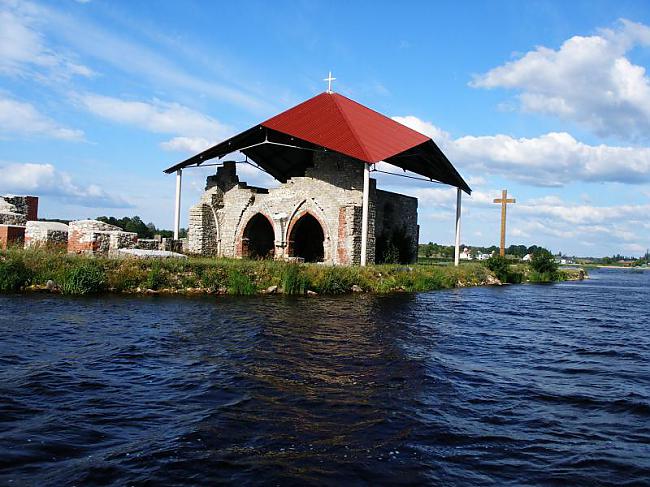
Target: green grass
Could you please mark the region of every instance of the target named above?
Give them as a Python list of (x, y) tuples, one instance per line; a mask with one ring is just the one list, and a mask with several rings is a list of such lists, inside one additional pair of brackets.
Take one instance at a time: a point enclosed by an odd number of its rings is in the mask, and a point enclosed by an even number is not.
[(80, 265), (68, 268), (64, 272), (60, 281), (60, 289), (63, 294), (74, 295), (83, 295), (100, 293), (106, 289), (106, 276), (105, 271), (101, 265), (91, 261), (89, 262), (84, 262)]
[[(350, 293), (355, 285), (367, 292), (379, 293), (402, 292), (418, 292), (486, 284), (495, 274), (481, 263), (464, 263), (460, 266), (431, 264), (406, 266), (389, 264), (360, 267), (329, 266), (313, 264), (300, 264), (268, 260), (248, 260), (196, 257), (184, 259), (144, 260), (132, 259), (115, 259), (69, 255), (64, 252), (42, 249), (25, 250), (13, 249), (0, 254), (0, 292), (15, 292), (27, 287), (44, 288), (49, 279), (55, 282), (62, 293), (80, 295), (109, 291), (125, 293), (143, 292), (150, 290), (166, 293), (213, 293), (241, 295), (257, 294), (274, 285), (281, 294), (304, 295), (309, 291), (329, 295)], [(520, 276), (516, 282), (541, 279), (545, 276), (531, 276), (526, 266), (516, 265), (508, 268), (508, 282), (514, 276)]]

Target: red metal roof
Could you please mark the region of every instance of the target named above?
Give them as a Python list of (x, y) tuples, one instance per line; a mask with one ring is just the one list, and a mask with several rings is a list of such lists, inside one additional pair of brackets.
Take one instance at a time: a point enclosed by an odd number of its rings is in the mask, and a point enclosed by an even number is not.
[(274, 177), (283, 182), (292, 177), (304, 175), (306, 168), (313, 165), (313, 151), (327, 149), (367, 163), (383, 161), (433, 180), (458, 187), (470, 194), (471, 189), (432, 139), (341, 95), (333, 93), (322, 93), (266, 121), (217, 144), (165, 170), (167, 174), (191, 166), (198, 166), (214, 158), (221, 158), (236, 151), (240, 151)]
[(262, 126), (272, 129), (369, 163), (379, 162), (430, 140), (430, 138), (352, 100), (337, 93), (322, 93), (262, 123)]

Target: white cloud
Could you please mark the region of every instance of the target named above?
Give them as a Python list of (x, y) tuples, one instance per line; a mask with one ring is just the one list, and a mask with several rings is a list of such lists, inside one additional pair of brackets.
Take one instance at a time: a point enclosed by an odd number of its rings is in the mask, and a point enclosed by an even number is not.
[[(204, 96), (224, 101), (254, 111), (268, 112), (272, 105), (265, 99), (238, 87), (244, 84), (241, 78), (233, 76), (229, 85), (214, 77), (224, 78), (228, 76), (227, 65), (214, 69), (218, 61), (213, 52), (205, 56), (213, 70), (210, 76), (204, 77), (203, 73), (196, 75), (183, 67), (169, 54), (170, 48), (177, 52), (187, 49), (188, 39), (179, 40), (177, 36), (168, 38), (161, 32), (148, 33), (155, 43), (153, 48), (132, 38), (142, 36), (147, 27), (140, 22), (122, 22), (115, 31), (108, 30), (105, 26), (94, 23), (87, 17), (77, 17), (69, 11), (63, 12), (52, 6), (23, 1), (16, 4), (15, 10), (22, 15), (40, 19), (42, 31), (63, 42), (77, 54), (98, 61), (104, 66), (109, 66), (136, 77), (147, 80), (159, 90), (161, 86), (178, 88), (185, 92), (191, 91), (198, 96)], [(115, 15), (112, 20), (118, 20), (119, 16)]]
[(155, 100), (151, 102), (131, 101), (94, 94), (85, 94), (77, 98), (84, 108), (99, 116), (116, 122), (135, 126), (154, 133), (176, 134), (178, 135), (160, 145), (165, 150), (195, 153), (203, 150), (230, 135), (234, 131), (229, 127), (213, 118), (179, 104)]
[(168, 141), (161, 143), (161, 147), (166, 150), (171, 151), (186, 152), (195, 154), (201, 152), (214, 145), (219, 141), (215, 140), (211, 140), (201, 137), (192, 137), (180, 136), (172, 138)]
[(529, 243), (542, 243), (566, 250), (597, 245), (610, 249), (609, 254), (623, 250), (636, 252), (633, 247), (640, 241), (646, 241), (650, 236), (643, 228), (643, 223), (650, 209), (650, 205), (623, 205), (601, 206), (579, 204), (567, 202), (556, 196), (547, 196), (542, 198), (518, 201), (509, 212), (508, 232), (511, 237), (526, 237)]
[(624, 244), (623, 247), (624, 251), (633, 254), (641, 255), (645, 255), (646, 251), (647, 251), (648, 247), (637, 243), (630, 243), (628, 244)]
[(41, 80), (52, 78), (69, 77), (73, 75), (78, 75), (88, 77), (94, 75), (91, 69), (76, 62), (71, 56), (64, 54), (46, 46), (42, 35), (38, 30), (37, 26), (39, 19), (23, 10), (10, 8), (11, 4), (2, 4), (0, 8), (0, 73), (15, 75), (31, 76)]
[(547, 203), (531, 201), (517, 206), (517, 212), (535, 216), (564, 221), (571, 224), (588, 225), (601, 225), (605, 223), (612, 223), (621, 222), (632, 223), (636, 221), (643, 221), (650, 212), (650, 204), (646, 205), (634, 205), (600, 206), (567, 204), (558, 199), (556, 200), (551, 200)]
[(84, 135), (83, 131), (64, 127), (60, 125), (53, 120), (39, 112), (33, 105), (8, 98), (4, 98), (0, 97), (0, 136), (31, 135), (40, 136), (73, 141), (83, 140)]
[(81, 186), (74, 182), (68, 174), (58, 171), (52, 164), (18, 163), (0, 163), (0, 170), (4, 177), (0, 181), (0, 193), (8, 193), (44, 195), (50, 195), (84, 207), (125, 208), (133, 207), (130, 203), (123, 198), (109, 194), (99, 186), (95, 184)]
[(430, 123), (413, 116), (392, 118), (431, 137), (459, 168), (481, 174), (492, 174), (538, 186), (560, 186), (577, 181), (601, 182), (606, 181), (636, 184), (650, 181), (650, 148), (643, 148), (600, 145), (589, 145), (576, 140), (573, 136), (564, 132), (559, 133), (553, 132), (530, 138), (517, 138), (501, 134), (489, 136), (466, 136), (454, 139), (446, 132)]
[(227, 126), (212, 118), (177, 103), (164, 102), (159, 100), (154, 100), (150, 103), (138, 101), (128, 101), (117, 98), (92, 94), (88, 94), (78, 97), (84, 107), (93, 113), (107, 119), (122, 123), (134, 125), (155, 133), (180, 134), (198, 136), (209, 136), (219, 138), (225, 136), (230, 130)]
[(474, 78), (470, 86), (485, 88), (503, 88), (519, 90), (519, 101), (523, 110), (555, 115), (561, 118), (576, 121), (601, 136), (615, 135), (630, 140), (648, 139), (650, 127), (650, 81), (644, 67), (632, 63), (625, 55), (636, 46), (650, 47), (650, 27), (623, 19), (619, 21), (613, 29), (603, 29), (593, 36), (575, 36), (565, 41), (557, 51), (541, 46), (517, 59), (506, 63)]

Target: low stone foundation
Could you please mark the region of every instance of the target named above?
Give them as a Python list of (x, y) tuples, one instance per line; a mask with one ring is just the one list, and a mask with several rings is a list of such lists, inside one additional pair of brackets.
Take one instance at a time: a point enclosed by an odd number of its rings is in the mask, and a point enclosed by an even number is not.
[(151, 259), (178, 258), (187, 259), (186, 255), (174, 252), (154, 249), (149, 250), (138, 248), (132, 249), (118, 249), (113, 256), (124, 258)]
[(174, 252), (180, 253), (181, 252), (187, 251), (187, 239), (180, 239), (176, 240), (172, 238), (162, 238), (162, 239), (158, 248), (163, 251)]

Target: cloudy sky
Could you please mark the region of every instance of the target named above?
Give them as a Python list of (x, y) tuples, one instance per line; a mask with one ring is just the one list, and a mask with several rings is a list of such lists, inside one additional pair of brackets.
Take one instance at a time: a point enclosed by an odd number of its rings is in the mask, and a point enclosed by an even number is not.
[[(247, 128), (326, 89), (322, 80), (331, 68), (336, 79), (333, 89), (433, 137), (473, 188), (473, 195), (464, 199), (463, 241), (475, 245), (498, 244), (499, 208), (490, 202), (505, 188), (518, 200), (509, 210), (508, 243), (544, 245), (554, 250), (577, 255), (642, 254), (650, 244), (650, 75), (650, 10), (644, 1), (500, 2), (317, 2), (110, 2), (103, 0), (36, 2), (0, 0), (0, 193), (41, 195), (41, 216), (60, 218), (136, 215), (170, 229), (173, 219), (174, 180), (161, 170), (214, 143)], [(394, 177), (380, 177), (379, 186), (417, 196), (420, 200), (421, 240), (452, 244), (455, 194), (453, 189)], [(185, 171), (183, 214), (198, 198), (208, 169)], [(274, 184), (250, 167), (242, 177), (253, 184)]]

